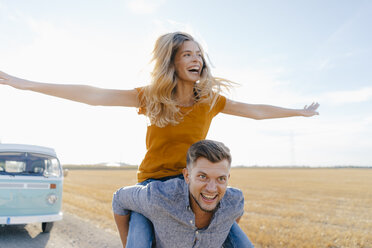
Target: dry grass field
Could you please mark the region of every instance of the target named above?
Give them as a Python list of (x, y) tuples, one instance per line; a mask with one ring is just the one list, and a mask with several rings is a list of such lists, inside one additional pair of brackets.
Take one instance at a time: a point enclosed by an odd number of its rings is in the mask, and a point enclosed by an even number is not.
[[(245, 214), (239, 223), (257, 248), (264, 247), (333, 247), (372, 247), (372, 169), (287, 169), (233, 168), (231, 174), (230, 185), (241, 189), (245, 196)], [(112, 216), (111, 207), (112, 194), (119, 187), (135, 184), (136, 170), (71, 170), (64, 182), (63, 210), (73, 213), (90, 220), (103, 228), (116, 230)]]

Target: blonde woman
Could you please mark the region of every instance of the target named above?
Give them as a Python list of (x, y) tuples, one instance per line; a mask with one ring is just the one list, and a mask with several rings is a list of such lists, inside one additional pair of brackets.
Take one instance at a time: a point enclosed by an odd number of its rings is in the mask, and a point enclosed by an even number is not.
[[(82, 85), (67, 85), (40, 83), (22, 79), (0, 72), (0, 84), (8, 85), (21, 90), (29, 90), (91, 105), (135, 107), (139, 109), (139, 114), (144, 114), (149, 118), (150, 124), (147, 128), (146, 146), (147, 152), (138, 170), (137, 176), (139, 183), (145, 184), (152, 180), (164, 180), (182, 175), (182, 170), (186, 165), (186, 152), (192, 144), (206, 137), (212, 119), (220, 112), (227, 114), (256, 119), (283, 118), (283, 117), (302, 116), (309, 117), (317, 114), (318, 103), (314, 103), (301, 109), (290, 109), (266, 105), (249, 104), (235, 101), (226, 98), (219, 93), (231, 83), (227, 80), (213, 77), (204, 57), (203, 49), (188, 33), (176, 32), (160, 36), (156, 42), (153, 52), (154, 69), (151, 74), (152, 78), (151, 83), (146, 87), (129, 90), (119, 90), (105, 89)], [(131, 247), (143, 247), (134, 242), (146, 240), (151, 245), (151, 238), (138, 238), (139, 234), (136, 230), (148, 230), (149, 224), (142, 220), (138, 220), (137, 215), (132, 213), (131, 221), (128, 227), (129, 216), (121, 216), (122, 218), (116, 220), (120, 225), (119, 231), (124, 246)], [(141, 231), (143, 235), (152, 231)], [(141, 226), (137, 229), (136, 223), (146, 226)], [(130, 229), (127, 243), (128, 228)]]

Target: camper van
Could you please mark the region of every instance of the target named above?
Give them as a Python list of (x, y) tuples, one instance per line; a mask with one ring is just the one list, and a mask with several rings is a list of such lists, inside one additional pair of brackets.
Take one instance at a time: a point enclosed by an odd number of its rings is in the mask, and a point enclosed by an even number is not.
[(48, 232), (52, 229), (54, 221), (61, 220), (63, 215), (61, 211), (62, 201), (63, 179), (63, 172), (59, 161), (54, 150), (50, 148), (31, 145), (9, 144), (0, 144), (0, 226), (5, 225), (25, 224), (39, 222), (41, 223), (42, 232)]

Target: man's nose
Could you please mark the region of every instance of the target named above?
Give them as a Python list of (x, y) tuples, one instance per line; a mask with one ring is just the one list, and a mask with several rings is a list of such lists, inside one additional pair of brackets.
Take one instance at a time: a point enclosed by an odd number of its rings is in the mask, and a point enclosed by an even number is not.
[(210, 180), (207, 184), (206, 189), (208, 192), (216, 192), (217, 190), (217, 186), (214, 180)]

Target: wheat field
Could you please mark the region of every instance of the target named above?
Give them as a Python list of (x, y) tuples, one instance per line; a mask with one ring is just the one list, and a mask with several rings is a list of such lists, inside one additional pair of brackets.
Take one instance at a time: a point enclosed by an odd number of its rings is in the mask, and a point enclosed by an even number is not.
[[(229, 185), (241, 189), (245, 197), (245, 213), (239, 224), (256, 247), (330, 247), (372, 247), (372, 169), (302, 169), (242, 168), (232, 168)], [(70, 170), (64, 182), (63, 211), (70, 212), (87, 219), (103, 228), (116, 231), (111, 209), (112, 195), (119, 187), (136, 184), (136, 170)]]

